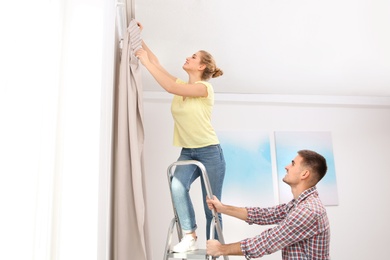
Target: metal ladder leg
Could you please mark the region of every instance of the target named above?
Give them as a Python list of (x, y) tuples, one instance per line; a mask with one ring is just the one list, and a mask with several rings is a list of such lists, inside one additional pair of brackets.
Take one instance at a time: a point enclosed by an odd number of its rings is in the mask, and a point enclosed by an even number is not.
[[(197, 249), (199, 250), (183, 253), (174, 253), (170, 251), (171, 246), (173, 229), (176, 223), (176, 226), (179, 242), (183, 237), (182, 231), (180, 223), (174, 204), (172, 195), (171, 184), (172, 179), (174, 175), (173, 168), (180, 165), (195, 165), (201, 170), (207, 194), (208, 197), (212, 198), (213, 194), (205, 166), (201, 162), (194, 160), (187, 160), (183, 161), (177, 161), (173, 163), (168, 167), (167, 174), (171, 196), (172, 203), (174, 212), (174, 217), (171, 222), (169, 229), (166, 243), (164, 256), (164, 260), (167, 260), (171, 258), (194, 259), (217, 259), (214, 257), (208, 256), (205, 249)], [(210, 226), (210, 237), (215, 239), (215, 229), (218, 235), (218, 240), (223, 244), (225, 243), (224, 240), (220, 221), (218, 217), (218, 213), (214, 210), (212, 210), (213, 218), (212, 222)], [(228, 256), (223, 256), (225, 260), (229, 260)]]

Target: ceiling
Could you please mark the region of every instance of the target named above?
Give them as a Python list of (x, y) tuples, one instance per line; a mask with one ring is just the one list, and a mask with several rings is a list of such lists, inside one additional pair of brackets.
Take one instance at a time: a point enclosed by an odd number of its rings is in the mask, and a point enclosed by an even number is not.
[[(352, 5), (350, 1), (344, 0), (316, 1), (284, 1), (278, 0), (270, 1), (248, 0), (234, 1), (212, 0), (188, 0), (184, 1), (172, 0), (159, 1), (155, 0), (144, 0), (136, 3), (136, 19), (145, 26), (141, 36), (159, 58), (161, 64), (172, 74), (186, 80), (188, 75), (181, 68), (186, 58), (202, 48), (213, 54), (218, 66), (224, 71), (224, 76), (210, 80), (216, 92), (227, 93), (330, 95), (390, 96), (390, 17), (386, 10), (390, 10), (389, 1), (355, 0)], [(161, 89), (145, 69), (143, 76), (145, 90), (160, 91)]]

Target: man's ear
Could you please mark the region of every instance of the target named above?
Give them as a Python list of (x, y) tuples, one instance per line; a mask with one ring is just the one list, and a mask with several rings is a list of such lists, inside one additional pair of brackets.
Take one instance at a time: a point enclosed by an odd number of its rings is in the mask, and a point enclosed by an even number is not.
[(311, 173), (308, 169), (306, 169), (302, 171), (301, 174), (301, 179), (308, 179), (310, 177)]

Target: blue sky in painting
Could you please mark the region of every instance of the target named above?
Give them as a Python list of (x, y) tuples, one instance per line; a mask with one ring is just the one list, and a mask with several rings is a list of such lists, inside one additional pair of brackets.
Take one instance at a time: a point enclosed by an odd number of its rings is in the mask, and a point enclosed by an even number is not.
[(225, 203), (240, 206), (271, 206), (275, 204), (273, 185), (271, 156), (270, 147), (270, 140), (268, 132), (240, 132), (228, 131), (226, 132), (219, 132), (218, 134), (224, 154), (227, 166), (223, 189), (222, 200)]

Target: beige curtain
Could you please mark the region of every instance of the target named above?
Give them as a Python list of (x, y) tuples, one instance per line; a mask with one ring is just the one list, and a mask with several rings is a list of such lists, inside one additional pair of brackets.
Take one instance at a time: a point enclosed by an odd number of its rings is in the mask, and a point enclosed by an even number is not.
[[(124, 36), (120, 64), (118, 83), (116, 87), (115, 100), (114, 130), (113, 179), (112, 224), (111, 255), (111, 260), (145, 260), (149, 259), (148, 247), (146, 240), (146, 220), (144, 170), (144, 160), (143, 156), (144, 140), (143, 115), (142, 89), (139, 60), (134, 56), (134, 33), (139, 33), (139, 29), (134, 20), (132, 19)], [(136, 45), (140, 44), (139, 40)]]

